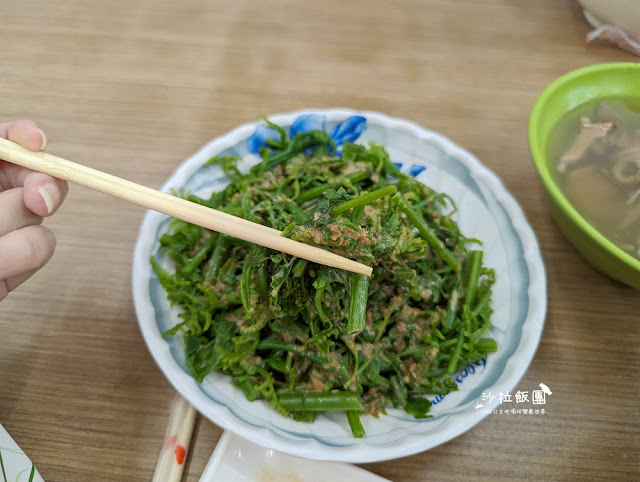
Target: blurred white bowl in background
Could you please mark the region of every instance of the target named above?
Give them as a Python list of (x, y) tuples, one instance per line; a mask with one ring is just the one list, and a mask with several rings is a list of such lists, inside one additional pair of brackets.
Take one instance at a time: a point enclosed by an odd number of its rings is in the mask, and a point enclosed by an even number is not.
[(628, 33), (636, 34), (640, 34), (640, 0), (578, 0), (582, 7), (586, 11), (602, 23), (617, 26)]
[(601, 39), (640, 56), (640, 0), (578, 0), (584, 11), (585, 18), (595, 29), (586, 36), (585, 42), (589, 43), (596, 39)]

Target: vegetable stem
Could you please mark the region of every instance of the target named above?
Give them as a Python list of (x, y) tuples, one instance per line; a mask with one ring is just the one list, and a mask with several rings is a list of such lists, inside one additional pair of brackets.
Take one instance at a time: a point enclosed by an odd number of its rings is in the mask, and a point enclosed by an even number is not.
[(361, 205), (357, 206), (352, 209), (352, 213), (350, 219), (353, 224), (357, 226), (359, 226), (362, 220), (363, 215), (365, 206), (361, 204)]
[(447, 374), (452, 374), (456, 369), (461, 352), (464, 339), (464, 330), (462, 327), (458, 336), (456, 347), (449, 361), (449, 364), (447, 370)]
[(369, 177), (369, 173), (366, 171), (357, 171), (344, 177), (344, 181), (340, 179), (330, 183), (326, 183), (312, 188), (306, 191), (301, 193), (297, 200), (299, 204), (321, 196), (325, 190), (338, 187), (345, 181), (351, 184), (362, 181)]
[(458, 308), (458, 304), (460, 297), (460, 283), (458, 282), (454, 287), (451, 293), (449, 301), (447, 305), (447, 311), (446, 318), (443, 324), (443, 328), (448, 331), (453, 330)]
[(202, 262), (208, 254), (213, 248), (216, 244), (218, 235), (217, 233), (212, 233), (205, 243), (195, 256), (186, 263), (181, 271), (185, 274), (192, 274), (195, 270)]
[(352, 431), (353, 436), (356, 438), (361, 438), (365, 435), (365, 431), (360, 419), (360, 415), (358, 411), (352, 410), (346, 411), (349, 425)]
[(265, 350), (272, 349), (292, 352), (310, 360), (311, 361), (323, 365), (329, 362), (329, 360), (319, 355), (311, 353), (308, 351), (300, 349), (292, 343), (279, 340), (269, 339), (262, 339), (258, 344), (256, 348), (258, 350)]
[(335, 391), (332, 392), (286, 393), (279, 395), (279, 402), (288, 412), (305, 411), (317, 412), (332, 411), (363, 411), (362, 401), (357, 393), (350, 391)]
[(350, 297), (347, 331), (349, 334), (362, 331), (365, 325), (366, 317), (366, 311), (368, 294), (369, 280), (367, 276), (355, 273), (351, 273), (351, 283), (350, 288), (351, 292)]
[(482, 265), (483, 252), (478, 250), (469, 251), (468, 258), (468, 273), (465, 297), (464, 300), (464, 305), (470, 307), (475, 300), (477, 287), (481, 271)]
[(371, 202), (380, 198), (395, 194), (397, 192), (397, 188), (393, 185), (389, 185), (371, 192), (364, 194), (345, 202), (334, 208), (330, 215), (336, 216), (348, 210), (358, 206), (370, 204)]
[(392, 198), (397, 204), (400, 210), (406, 215), (409, 220), (416, 228), (422, 237), (443, 259), (453, 270), (457, 272), (461, 269), (461, 263), (446, 247), (442, 241), (434, 234), (421, 217), (421, 215), (415, 212), (409, 205), (405, 199), (400, 193), (396, 193)]
[(215, 279), (221, 267), (224, 263), (228, 252), (230, 248), (231, 240), (229, 236), (220, 233), (217, 237), (217, 243), (212, 253), (210, 266), (205, 276), (205, 280), (211, 281)]

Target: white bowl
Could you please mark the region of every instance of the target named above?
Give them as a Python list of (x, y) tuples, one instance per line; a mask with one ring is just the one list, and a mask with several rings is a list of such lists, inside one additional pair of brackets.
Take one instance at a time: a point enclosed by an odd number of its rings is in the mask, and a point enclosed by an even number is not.
[[(449, 194), (460, 208), (455, 216), (463, 235), (483, 240), (484, 262), (496, 272), (491, 333), (498, 343), (498, 351), (483, 361), (468, 365), (455, 377), (460, 389), (443, 397), (432, 397), (431, 419), (415, 419), (401, 410), (390, 409), (387, 416), (362, 418), (366, 434), (361, 440), (353, 437), (343, 414), (320, 415), (313, 424), (297, 422), (281, 416), (263, 401), (249, 402), (241, 391), (230, 383), (230, 377), (212, 373), (200, 384), (193, 379), (186, 369), (182, 337), (178, 336), (162, 338), (161, 333), (178, 323), (177, 310), (171, 308), (149, 264), (150, 257), (157, 252), (159, 236), (166, 230), (168, 217), (155, 212), (148, 212), (142, 224), (134, 255), (133, 276), (133, 295), (141, 332), (154, 359), (173, 386), (205, 416), (221, 427), (265, 447), (305, 458), (358, 463), (372, 462), (401, 457), (426, 450), (456, 437), (476, 424), (498, 405), (498, 395), (512, 390), (525, 372), (534, 355), (542, 332), (546, 310), (546, 277), (536, 238), (521, 209), (499, 180), (472, 155), (441, 135), (410, 122), (371, 112), (359, 112), (343, 109), (304, 111), (270, 116), (270, 120), (286, 129), (302, 116), (311, 116), (316, 126), (321, 118), (326, 132), (332, 132), (336, 125), (356, 114), (366, 119), (366, 131), (354, 134), (359, 143), (375, 142), (385, 146), (392, 159), (401, 169), (432, 188)], [(185, 188), (207, 198), (212, 191), (221, 189), (227, 181), (217, 166), (201, 167), (213, 155), (237, 155), (244, 159), (240, 167), (247, 169), (260, 160), (246, 147), (259, 122), (242, 126), (210, 142), (182, 164), (164, 185), (163, 190)], [(482, 395), (491, 392), (496, 398), (482, 402)]]
[(579, 3), (587, 14), (587, 20), (596, 28), (603, 24), (613, 25), (620, 28), (630, 34), (640, 35), (640, 9), (636, 0), (579, 0)]

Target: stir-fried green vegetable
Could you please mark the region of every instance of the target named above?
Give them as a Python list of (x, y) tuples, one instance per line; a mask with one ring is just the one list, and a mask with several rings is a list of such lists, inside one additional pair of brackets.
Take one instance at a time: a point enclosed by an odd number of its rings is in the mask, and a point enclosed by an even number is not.
[(457, 389), (450, 374), (496, 350), (495, 340), (483, 337), (490, 325), (490, 299), (494, 273), (482, 265), (482, 250), (468, 251), (466, 245), (477, 241), (465, 238), (445, 209), (454, 205), (451, 199), (398, 172), (382, 146), (345, 143), (341, 156), (336, 156), (333, 141), (322, 131), (299, 133), (287, 142), (282, 130), (282, 138), (262, 151), (263, 161), (244, 174), (237, 169), (235, 158), (217, 157), (208, 162), (220, 164), (231, 181), (225, 189), (204, 200), (190, 194), (188, 199), (283, 231), (283, 235), (373, 266), (372, 278), (321, 266), (173, 219), (170, 230), (160, 238), (161, 250), (175, 261), (175, 272), (168, 272), (152, 257), (153, 268), (172, 303), (182, 307), (181, 322), (164, 335), (183, 333), (188, 367), (199, 382), (215, 369), (231, 376), (249, 400), (266, 399), (279, 413), (310, 422), (319, 411), (344, 411), (355, 437), (365, 434), (359, 416), (384, 414), (387, 406), (400, 407), (417, 418), (427, 417), (431, 405), (425, 395), (442, 395)]

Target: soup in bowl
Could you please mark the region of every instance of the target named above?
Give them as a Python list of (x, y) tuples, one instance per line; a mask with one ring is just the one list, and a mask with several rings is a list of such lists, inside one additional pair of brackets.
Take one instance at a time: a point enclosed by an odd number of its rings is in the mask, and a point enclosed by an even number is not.
[(529, 145), (534, 162), (548, 194), (553, 215), (563, 232), (588, 262), (601, 273), (640, 290), (640, 63), (615, 63), (590, 66), (566, 74), (549, 85), (534, 104), (529, 123)]

